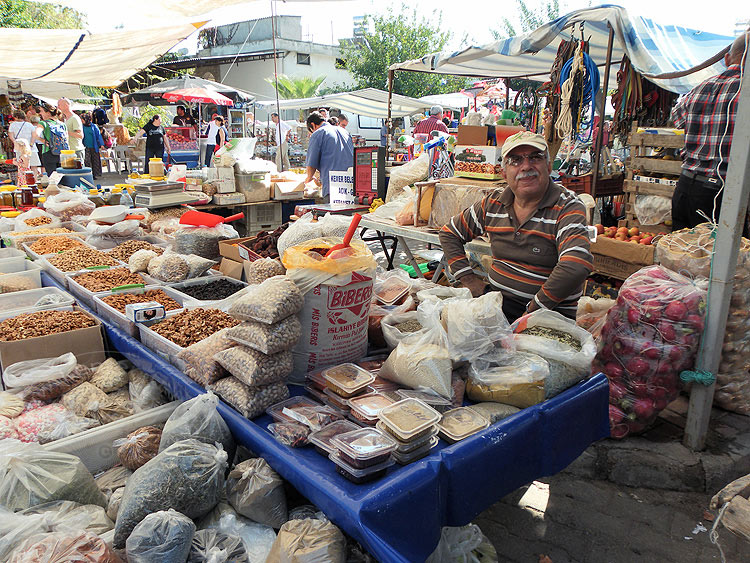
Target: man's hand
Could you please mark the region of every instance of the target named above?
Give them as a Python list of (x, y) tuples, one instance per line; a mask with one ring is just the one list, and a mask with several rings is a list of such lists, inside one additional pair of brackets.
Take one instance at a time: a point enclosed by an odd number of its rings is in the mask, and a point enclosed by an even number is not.
[(475, 274), (469, 274), (460, 278), (459, 282), (462, 286), (467, 288), (471, 291), (472, 297), (478, 297), (484, 294), (488, 284), (485, 279)]

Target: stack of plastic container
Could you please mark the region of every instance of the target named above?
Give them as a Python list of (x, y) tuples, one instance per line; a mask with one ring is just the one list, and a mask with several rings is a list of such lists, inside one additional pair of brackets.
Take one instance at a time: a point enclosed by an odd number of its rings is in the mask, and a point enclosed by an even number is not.
[(340, 434), (331, 439), (331, 444), (337, 449), (328, 456), (336, 464), (336, 470), (347, 479), (357, 484), (368, 482), (383, 476), (388, 468), (394, 464), (391, 454), (397, 447), (396, 441), (384, 433), (372, 428), (363, 428)]
[(364, 393), (369, 385), (375, 381), (375, 376), (366, 370), (352, 363), (345, 363), (322, 370), (321, 374), (326, 386), (324, 390), (326, 404), (334, 407), (347, 414), (351, 411), (348, 400)]
[(396, 441), (397, 446), (393, 453), (394, 459), (402, 465), (406, 465), (427, 455), (437, 443), (438, 422), (442, 419), (440, 413), (420, 400), (412, 398), (407, 398), (382, 409), (379, 414), (379, 420), (376, 427)]
[(468, 437), (488, 427), (490, 422), (482, 415), (470, 408), (466, 407), (460, 407), (448, 411), (444, 413), (439, 424), (439, 433), (440, 437), (452, 444)]

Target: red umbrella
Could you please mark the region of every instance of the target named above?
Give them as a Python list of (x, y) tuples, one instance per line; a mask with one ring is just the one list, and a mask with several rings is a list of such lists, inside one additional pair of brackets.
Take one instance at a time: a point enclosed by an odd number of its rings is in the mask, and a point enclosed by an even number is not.
[(230, 98), (219, 93), (200, 87), (178, 89), (162, 94), (162, 98), (170, 102), (189, 101), (189, 102), (212, 103), (217, 105), (230, 106), (234, 103)]

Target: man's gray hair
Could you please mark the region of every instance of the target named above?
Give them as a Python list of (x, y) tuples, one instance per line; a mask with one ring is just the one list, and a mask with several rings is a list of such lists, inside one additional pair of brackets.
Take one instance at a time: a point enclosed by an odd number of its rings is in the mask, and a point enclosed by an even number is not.
[(442, 115), (443, 113), (443, 109), (440, 105), (435, 105), (430, 108), (430, 114), (431, 116)]

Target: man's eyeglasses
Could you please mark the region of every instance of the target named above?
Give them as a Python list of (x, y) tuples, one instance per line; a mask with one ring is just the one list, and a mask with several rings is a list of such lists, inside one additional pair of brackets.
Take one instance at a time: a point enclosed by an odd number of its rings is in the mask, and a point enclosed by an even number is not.
[(526, 155), (519, 154), (517, 155), (512, 155), (506, 156), (505, 160), (505, 164), (513, 166), (519, 166), (523, 163), (525, 159), (529, 160), (530, 164), (538, 164), (543, 162), (547, 160), (547, 156), (545, 152), (541, 151), (537, 151)]

